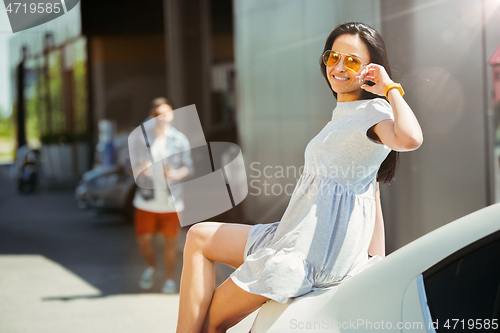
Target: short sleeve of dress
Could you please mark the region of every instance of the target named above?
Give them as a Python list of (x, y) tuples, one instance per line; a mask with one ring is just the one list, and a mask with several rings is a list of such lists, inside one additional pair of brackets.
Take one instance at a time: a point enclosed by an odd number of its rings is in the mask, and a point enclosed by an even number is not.
[(365, 135), (369, 128), (378, 123), (384, 120), (389, 119), (394, 119), (393, 111), (391, 105), (384, 99), (380, 98), (376, 98), (372, 100), (371, 99), (370, 103), (366, 104), (366, 110), (363, 111), (363, 124), (362, 129)]

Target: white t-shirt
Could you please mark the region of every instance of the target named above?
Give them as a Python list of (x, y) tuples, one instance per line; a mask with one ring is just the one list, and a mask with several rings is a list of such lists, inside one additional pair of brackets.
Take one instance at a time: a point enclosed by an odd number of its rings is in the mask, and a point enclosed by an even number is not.
[[(179, 212), (184, 209), (182, 198), (177, 198), (173, 196), (168, 188), (168, 183), (165, 177), (163, 169), (164, 160), (154, 163), (153, 166), (153, 177), (152, 177), (155, 190), (146, 190), (139, 188), (136, 191), (133, 203), (134, 207), (147, 211), (158, 213)], [(151, 145), (151, 156), (165, 156), (159, 152), (167, 149), (167, 136), (163, 136), (161, 137), (157, 137)], [(143, 194), (144, 193), (154, 196), (151, 199), (147, 200)], [(173, 134), (167, 130), (166, 133)], [(166, 184), (167, 189), (163, 189)]]

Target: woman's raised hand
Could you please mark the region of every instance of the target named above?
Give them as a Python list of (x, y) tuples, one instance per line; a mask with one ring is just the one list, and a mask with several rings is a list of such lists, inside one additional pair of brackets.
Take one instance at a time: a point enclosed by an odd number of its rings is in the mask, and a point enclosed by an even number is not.
[(371, 93), (385, 97), (385, 87), (389, 84), (394, 82), (391, 79), (383, 66), (376, 64), (371, 63), (366, 65), (357, 77), (361, 83), (367, 80), (376, 83), (372, 86), (365, 84), (361, 85), (361, 88)]

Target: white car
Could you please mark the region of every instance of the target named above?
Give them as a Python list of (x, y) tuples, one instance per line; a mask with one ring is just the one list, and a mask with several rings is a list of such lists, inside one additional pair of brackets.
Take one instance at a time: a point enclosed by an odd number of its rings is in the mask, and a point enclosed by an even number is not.
[(251, 329), (251, 333), (276, 332), (425, 332), (456, 332), (468, 330), (491, 332), (500, 332), (500, 204), (495, 204), (452, 222), (425, 235), (394, 252), (365, 270), (334, 287), (312, 292), (294, 299), (285, 305), (271, 300), (262, 306)]

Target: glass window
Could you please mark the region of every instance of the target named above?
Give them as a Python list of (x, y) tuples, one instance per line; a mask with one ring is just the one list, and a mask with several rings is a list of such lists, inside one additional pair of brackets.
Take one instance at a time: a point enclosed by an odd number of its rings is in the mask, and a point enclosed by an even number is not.
[[(497, 318), (496, 322), (498, 325), (498, 315), (500, 303), (500, 231), (493, 235), (480, 240), (447, 258), (424, 273), (424, 283), (429, 307), (433, 322), (439, 321), (436, 327), (438, 332), (450, 331), (455, 327), (454, 331), (463, 331), (472, 329), (480, 331), (490, 331), (493, 318)], [(450, 324), (447, 328), (446, 323)]]

